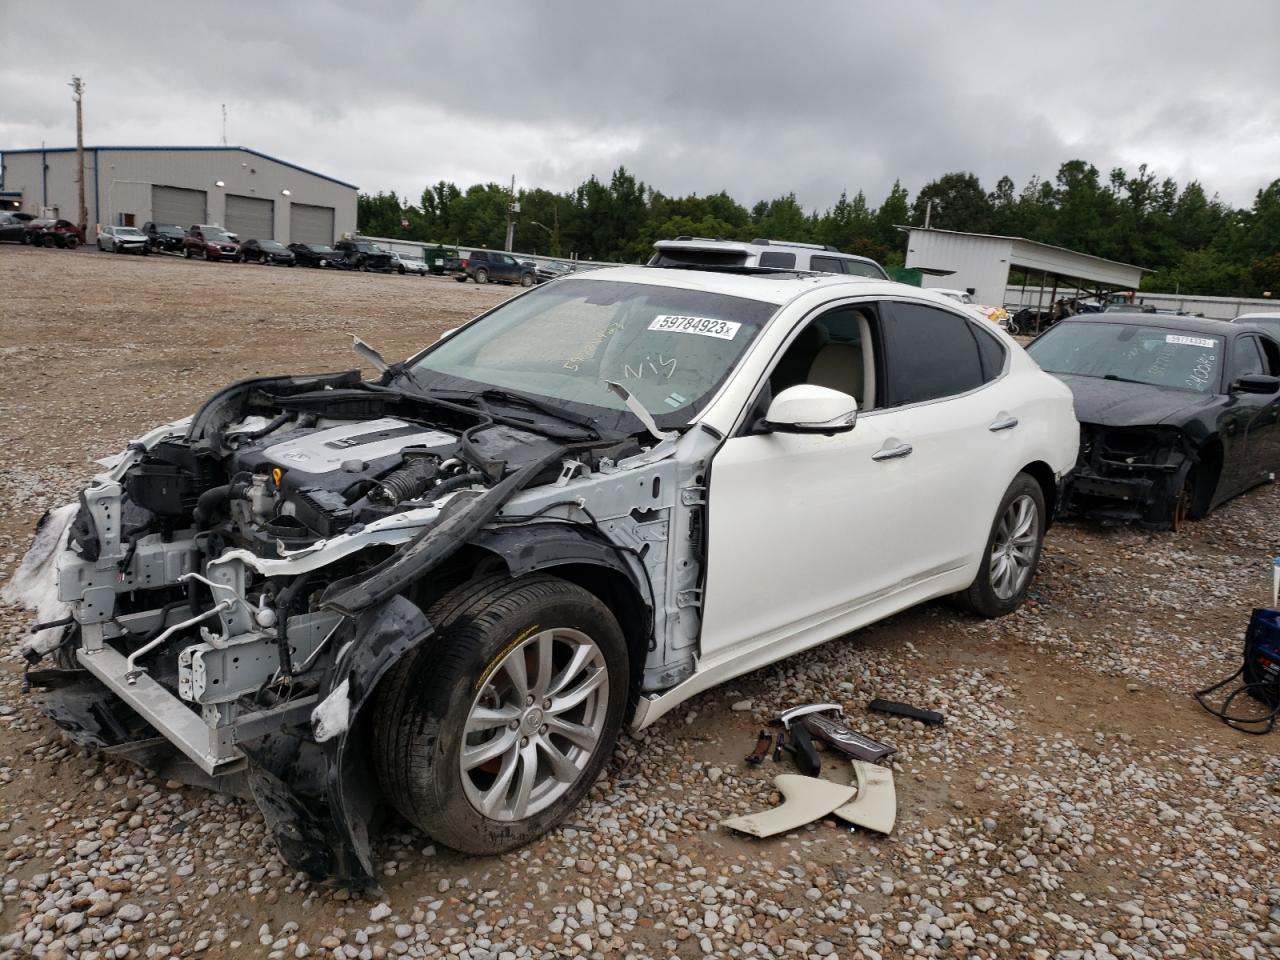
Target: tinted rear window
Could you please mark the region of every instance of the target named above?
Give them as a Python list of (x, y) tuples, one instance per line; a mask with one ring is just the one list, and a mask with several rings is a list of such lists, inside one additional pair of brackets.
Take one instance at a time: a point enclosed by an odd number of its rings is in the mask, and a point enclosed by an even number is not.
[(747, 256), (744, 252), (738, 251), (710, 250), (681, 250), (679, 251), (659, 251), (650, 261), (651, 266), (664, 267), (688, 265), (705, 266), (742, 266), (746, 264)]
[(984, 382), (982, 362), (979, 355), (978, 342), (967, 321), (957, 315), (924, 305), (892, 302), (886, 327), (889, 406), (894, 406), (931, 400), (963, 393), (976, 388)]
[(796, 262), (795, 254), (788, 252), (769, 251), (761, 254), (759, 258), (759, 265), (763, 267), (779, 268), (784, 269), (794, 269)]

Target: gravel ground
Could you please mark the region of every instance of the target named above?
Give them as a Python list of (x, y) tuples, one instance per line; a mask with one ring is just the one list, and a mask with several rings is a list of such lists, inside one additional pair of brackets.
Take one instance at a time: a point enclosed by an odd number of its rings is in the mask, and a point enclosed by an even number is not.
[[(531, 847), (496, 859), (461, 858), (395, 821), (377, 837), (381, 887), (364, 897), (313, 885), (282, 867), (253, 805), (163, 780), (73, 747), (21, 697), (17, 657), (0, 660), (0, 953), (48, 957), (561, 957), (1044, 957), (1280, 957), (1280, 740), (1235, 734), (1198, 709), (1188, 692), (1234, 670), (1249, 609), (1269, 598), (1269, 558), (1280, 553), (1280, 490), (1265, 486), (1174, 535), (1061, 524), (1051, 531), (1032, 602), (1001, 622), (981, 622), (934, 603), (706, 693), (638, 737), (625, 737), (588, 800), (569, 823)], [(103, 457), (152, 424), (184, 414), (220, 383), (259, 372), (353, 367), (346, 334), (355, 331), (395, 358), (512, 292), (432, 278), (388, 277), (6, 248), (0, 249), (0, 283), (7, 292), (0, 342), (5, 374), (0, 386), (0, 581), (11, 573), (42, 510), (69, 500)], [(782, 707), (818, 700), (840, 700), (859, 729), (897, 745), (898, 828), (888, 839), (824, 822), (765, 842), (717, 830), (718, 820), (776, 802), (770, 781), (785, 765), (745, 766), (757, 730)], [(865, 712), (876, 695), (944, 710), (947, 724), (934, 729)], [(23, 610), (0, 606), (0, 631), (11, 647), (26, 625)]]

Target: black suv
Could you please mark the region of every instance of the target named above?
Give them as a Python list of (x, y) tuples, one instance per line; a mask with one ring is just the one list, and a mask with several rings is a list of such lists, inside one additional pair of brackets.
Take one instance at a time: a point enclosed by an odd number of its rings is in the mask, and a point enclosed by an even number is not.
[(185, 232), (181, 226), (173, 224), (146, 222), (141, 230), (146, 234), (149, 249), (158, 252), (172, 252), (179, 253), (183, 251), (184, 245)]
[(378, 271), (391, 272), (395, 267), (391, 254), (369, 240), (344, 240), (337, 241), (335, 248), (347, 261), (352, 269), (364, 271)]
[(537, 270), (532, 264), (519, 261), (509, 254), (485, 251), (472, 251), (469, 256), (453, 261), (446, 261), (446, 270), (451, 268), (457, 282), (465, 282), (469, 277), (479, 284), (491, 282), (516, 283), (527, 288), (537, 282)]

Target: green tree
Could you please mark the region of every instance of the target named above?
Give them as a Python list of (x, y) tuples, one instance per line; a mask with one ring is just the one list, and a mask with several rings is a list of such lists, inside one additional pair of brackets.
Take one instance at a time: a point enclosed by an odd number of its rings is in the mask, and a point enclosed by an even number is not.
[(931, 203), (930, 224), (933, 228), (981, 233), (990, 232), (993, 219), (992, 203), (976, 175), (970, 173), (955, 172), (946, 174), (922, 188), (916, 196), (912, 210), (914, 225), (924, 225), (927, 210)]

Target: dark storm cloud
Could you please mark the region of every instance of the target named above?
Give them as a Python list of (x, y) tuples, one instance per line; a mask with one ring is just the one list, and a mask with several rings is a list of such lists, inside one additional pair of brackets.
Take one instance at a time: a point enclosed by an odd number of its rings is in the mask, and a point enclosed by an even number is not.
[[(1273, 2), (1032, 5), (1010, 2), (881, 4), (716, 2), (576, 3), (493, 4), (491, 17), (459, 16), (457, 5), (245, 4), (45, 4), (8, 9), (9, 37), (42, 37), (58, 22), (58, 64), (87, 78), (87, 137), (91, 142), (217, 143), (221, 102), (229, 108), (228, 138), (358, 183), (367, 190), (392, 189), (415, 199), (428, 182), (508, 180), (563, 189), (624, 162), (640, 179), (669, 193), (727, 191), (746, 203), (794, 190), (809, 207), (829, 207), (843, 190), (864, 190), (874, 205), (897, 178), (913, 191), (945, 171), (973, 170), (989, 188), (1006, 172), (1020, 185), (1032, 174), (1051, 177), (1062, 160), (1082, 156), (1102, 169), (1148, 162), (1159, 175), (1194, 178), (1239, 204), (1280, 173), (1280, 63), (1270, 49), (1280, 31), (1280, 6)], [(0, 145), (68, 144), (73, 136), (65, 78), (12, 67), (0, 71)]]

